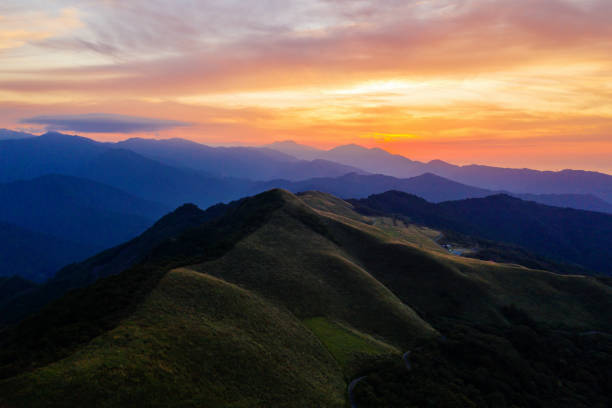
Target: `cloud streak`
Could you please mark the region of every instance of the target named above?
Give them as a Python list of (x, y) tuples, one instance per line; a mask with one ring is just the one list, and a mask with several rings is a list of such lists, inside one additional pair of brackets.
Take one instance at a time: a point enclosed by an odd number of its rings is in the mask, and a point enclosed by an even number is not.
[(131, 133), (152, 132), (190, 125), (189, 123), (177, 121), (112, 114), (83, 114), (81, 115), (66, 115), (38, 116), (21, 119), (19, 123), (28, 124), (41, 125), (45, 126), (47, 130), (58, 130), (91, 133)]
[[(31, 118), (43, 113), (54, 116), (95, 112), (163, 117), (194, 126), (137, 124), (89, 119), (86, 124), (73, 120), (39, 123), (44, 127), (87, 132), (95, 128), (111, 136), (160, 129), (164, 135), (184, 136), (202, 141), (264, 143), (280, 138), (293, 138), (327, 147), (361, 139), (365, 134), (416, 135), (420, 137), (404, 144), (401, 137), (387, 138), (397, 151), (412, 154), (411, 146), (420, 145), (419, 158), (436, 158), (436, 146), (450, 142), (457, 150), (448, 149), (453, 159), (475, 153), (476, 145), (465, 140), (483, 140), (483, 146), (508, 145), (504, 155), (523, 149), (535, 138), (542, 142), (529, 144), (541, 155), (554, 150), (560, 138), (576, 138), (572, 148), (584, 146), (595, 154), (612, 151), (606, 144), (612, 125), (612, 4), (610, 0), (299, 0), (288, 2), (261, 0), (249, 5), (248, 14), (241, 0), (134, 0), (127, 2), (111, 0), (84, 0), (73, 13), (81, 25), (67, 30), (47, 30), (51, 35), (29, 38), (24, 45), (16, 47), (6, 31), (7, 44), (0, 67), (0, 114), (4, 108), (11, 114), (0, 117), (3, 126), (14, 126), (23, 117)], [(34, 0), (16, 2), (0, 15), (25, 15), (31, 9), (41, 16), (58, 16), (75, 2), (61, 0), (45, 3)]]

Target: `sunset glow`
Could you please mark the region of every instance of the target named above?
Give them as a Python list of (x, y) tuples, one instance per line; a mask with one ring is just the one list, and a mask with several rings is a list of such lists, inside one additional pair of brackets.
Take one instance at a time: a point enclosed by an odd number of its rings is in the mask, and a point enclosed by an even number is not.
[(30, 117), (100, 113), (140, 116), (181, 123), (152, 132), (85, 134), (99, 140), (117, 140), (135, 136), (182, 137), (213, 145), (256, 145), (288, 139), (325, 149), (348, 143), (375, 146), (419, 160), (441, 159), (460, 164), (473, 163), (544, 169), (582, 168), (612, 173), (612, 4), (607, 0), (478, 0), (364, 1), (320, 0), (285, 2), (194, 1), (182, 2), (90, 0), (77, 2), (28, 0), (0, 6), (0, 127), (43, 133), (49, 126), (31, 121)]

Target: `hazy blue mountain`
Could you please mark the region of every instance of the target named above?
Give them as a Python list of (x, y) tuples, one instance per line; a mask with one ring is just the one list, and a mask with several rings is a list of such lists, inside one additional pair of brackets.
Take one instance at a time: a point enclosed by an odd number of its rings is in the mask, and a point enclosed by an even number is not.
[(58, 271), (55, 276), (37, 288), (0, 305), (0, 326), (16, 321), (37, 310), (52, 300), (60, 297), (71, 289), (84, 287), (101, 278), (114, 275), (140, 262), (164, 241), (173, 237), (186, 230), (197, 226), (224, 213), (229, 206), (223, 205), (213, 206), (204, 211), (191, 204), (187, 204), (164, 216), (139, 236), (104, 251), (81, 262), (68, 265)]
[(416, 176), (428, 172), (462, 183), (495, 191), (509, 191), (513, 193), (544, 194), (581, 194), (592, 195), (612, 203), (612, 176), (603, 173), (575, 170), (565, 170), (556, 172), (525, 169), (515, 169), (476, 165), (457, 166), (440, 160), (435, 160), (425, 163), (414, 161), (402, 156), (389, 153), (381, 149), (350, 145), (340, 146), (330, 150), (315, 149), (289, 141), (275, 143), (267, 146), (300, 158), (331, 160), (341, 164), (357, 166), (365, 171), (403, 178)]
[(365, 199), (350, 201), (362, 212), (380, 212), (406, 216), (413, 222), (438, 229), (449, 230), (490, 240), (518, 245), (533, 252), (561, 262), (573, 263), (603, 274), (612, 275), (612, 253), (609, 249), (612, 245), (612, 215), (595, 212), (555, 207), (522, 200), (502, 194), (487, 197), (445, 202), (434, 204), (413, 195), (397, 191), (391, 191), (383, 194), (373, 195)]
[(80, 167), (109, 148), (107, 145), (82, 137), (65, 135), (60, 133), (49, 132), (44, 135), (27, 139), (0, 141), (0, 182), (6, 182), (24, 179), (29, 179), (44, 175), (53, 173), (74, 175), (78, 176)]
[(158, 202), (171, 208), (186, 202), (193, 202), (204, 207), (223, 201), (234, 199), (242, 196), (250, 188), (252, 181), (207, 177), (194, 170), (166, 165), (128, 150), (115, 148), (115, 144), (101, 143), (85, 138), (57, 133), (48, 133), (42, 136), (29, 139), (0, 141), (0, 182), (5, 182), (33, 178), (53, 173), (85, 178), (115, 187), (146, 200)]
[(590, 211), (594, 211), (608, 213), (612, 213), (612, 204), (597, 197), (591, 194), (509, 194), (527, 201), (534, 201), (543, 204), (560, 207), (564, 207)]
[(245, 180), (204, 176), (193, 170), (169, 166), (147, 158), (128, 150), (120, 149), (109, 149), (84, 165), (79, 171), (84, 177), (114, 186), (137, 196), (173, 207), (180, 205), (186, 202), (192, 202), (204, 208), (221, 201), (227, 201), (241, 197), (252, 186), (253, 182)]
[(299, 144), (294, 141), (290, 140), (286, 140), (284, 141), (279, 141), (268, 144), (263, 147), (266, 148), (281, 152), (301, 160), (313, 160), (321, 157), (321, 152), (324, 152), (324, 150), (318, 149), (307, 145)]
[(389, 153), (379, 148), (367, 148), (354, 144), (339, 146), (329, 150), (322, 150), (299, 144), (292, 141), (284, 141), (282, 142), (276, 142), (266, 146), (271, 149), (275, 149), (279, 151), (305, 160), (324, 159), (351, 166), (356, 166), (370, 173), (383, 174), (403, 178), (412, 177), (427, 172), (423, 162), (413, 161), (403, 156)]
[(316, 190), (332, 194), (342, 198), (361, 198), (391, 190), (397, 190), (411, 193), (435, 202), (474, 197), (483, 197), (491, 194), (490, 191), (469, 186), (454, 182), (432, 174), (427, 174), (407, 179), (403, 179), (382, 175), (361, 175), (352, 173), (347, 175), (335, 178), (316, 178), (295, 182), (280, 180), (273, 181), (263, 184), (259, 187), (262, 191), (271, 188), (284, 188), (293, 192)]
[(85, 138), (57, 133), (48, 133), (42, 136), (29, 139), (0, 141), (0, 182), (28, 179), (52, 173), (76, 176), (86, 178), (116, 187), (134, 195), (174, 207), (186, 202), (193, 202), (203, 207), (222, 201), (228, 201), (244, 196), (256, 184), (246, 179), (212, 176), (211, 173), (241, 173), (250, 179), (265, 178), (280, 178), (295, 179), (308, 178), (314, 175), (336, 176), (361, 170), (321, 160), (301, 161), (269, 149), (249, 148), (213, 148), (180, 139), (165, 141), (134, 139), (119, 143), (101, 143)]
[(29, 133), (17, 131), (6, 129), (0, 129), (0, 140), (21, 139), (35, 137), (35, 135)]
[[(281, 180), (272, 181), (258, 186), (262, 191), (267, 188), (280, 187), (295, 192), (314, 190), (326, 192), (344, 198), (361, 198), (391, 190), (396, 190), (416, 195), (432, 202), (438, 202), (490, 196), (501, 192), (474, 187), (457, 182), (429, 173), (406, 179), (402, 179), (381, 175), (363, 175), (351, 174), (336, 178), (317, 178), (296, 182)], [(612, 205), (592, 195), (568, 194), (552, 194), (544, 195), (507, 193), (522, 199), (560, 207), (566, 207), (594, 211), (612, 213)]]
[(71, 262), (79, 261), (99, 250), (95, 246), (73, 242), (50, 235), (34, 231), (12, 224), (0, 221), (0, 277), (18, 276), (32, 281), (41, 282), (53, 275), (57, 270)]
[(18, 275), (39, 282), (49, 278), (63, 266), (83, 259), (95, 253), (137, 236), (150, 226), (169, 207), (136, 197), (116, 188), (86, 179), (63, 175), (48, 175), (29, 180), (22, 180), (0, 184), (0, 266), (0, 276)]
[(298, 160), (294, 157), (271, 149), (248, 147), (212, 147), (182, 139), (155, 140), (151, 139), (134, 138), (115, 144), (116, 147), (130, 150), (147, 157), (169, 165), (180, 167), (187, 167), (206, 174), (225, 177), (233, 177), (257, 180), (267, 180), (281, 177), (290, 180), (297, 180), (315, 177), (334, 177), (353, 172), (365, 173), (356, 167), (343, 165), (325, 160), (316, 160), (312, 161)]
[(577, 170), (564, 170), (556, 172), (550, 171), (540, 171), (528, 169), (513, 169), (474, 165), (468, 166), (456, 166), (443, 171), (438, 169), (437, 174), (464, 183), (494, 190), (506, 190), (515, 193), (546, 194), (579, 194), (594, 195), (608, 202), (612, 202), (612, 176), (596, 172)]
[(0, 185), (0, 220), (35, 231), (51, 235), (70, 242), (77, 242), (93, 250), (90, 254), (136, 236), (150, 226), (162, 214), (166, 211), (168, 207), (141, 199), (112, 187), (94, 181), (63, 175), (48, 175), (29, 180), (17, 181)]

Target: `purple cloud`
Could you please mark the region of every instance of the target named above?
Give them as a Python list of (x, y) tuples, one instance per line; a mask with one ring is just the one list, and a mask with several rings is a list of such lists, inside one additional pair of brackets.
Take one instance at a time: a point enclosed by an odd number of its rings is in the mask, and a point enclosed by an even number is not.
[(130, 116), (124, 115), (94, 113), (96, 114), (66, 115), (58, 115), (38, 116), (21, 119), (19, 123), (42, 125), (48, 130), (59, 130), (92, 133), (124, 133), (151, 132), (183, 126), (189, 126), (190, 123), (178, 121), (161, 119)]

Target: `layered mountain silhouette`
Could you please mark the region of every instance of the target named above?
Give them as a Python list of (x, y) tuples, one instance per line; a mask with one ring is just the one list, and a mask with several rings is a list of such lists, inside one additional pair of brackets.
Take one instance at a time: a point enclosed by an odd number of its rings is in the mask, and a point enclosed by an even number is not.
[(612, 275), (612, 254), (607, 250), (612, 244), (612, 215), (607, 214), (548, 206), (522, 200), (503, 194), (486, 197), (446, 202), (434, 204), (416, 196), (396, 191), (391, 191), (377, 195), (373, 195), (365, 199), (350, 201), (360, 212), (372, 214), (378, 212), (390, 215), (401, 215), (406, 217), (412, 222), (438, 229), (454, 231), (491, 240), (518, 245), (531, 251), (558, 261), (572, 263), (603, 274)]
[(540, 171), (528, 169), (514, 169), (477, 165), (457, 166), (439, 160), (435, 160), (425, 163), (411, 160), (402, 156), (391, 154), (379, 148), (367, 148), (352, 144), (338, 147), (327, 151), (315, 149), (289, 141), (267, 145), (267, 147), (291, 154), (299, 158), (311, 160), (317, 158), (329, 160), (347, 165), (356, 166), (371, 173), (379, 173), (401, 178), (413, 177), (428, 172), (465, 184), (495, 191), (509, 191), (514, 193), (541, 194), (582, 194), (593, 195), (608, 202), (612, 202), (612, 176), (601, 173), (577, 170), (549, 171)]
[(297, 159), (295, 157), (266, 148), (240, 147), (211, 147), (182, 139), (157, 140), (133, 138), (116, 144), (117, 148), (127, 149), (147, 157), (172, 166), (190, 168), (209, 175), (257, 180), (267, 180), (282, 177), (289, 180), (298, 180), (316, 177), (334, 177), (354, 172), (361, 173), (366, 173), (356, 167), (344, 165), (325, 160), (315, 159), (309, 161)]
[(70, 263), (82, 260), (96, 251), (89, 246), (62, 239), (52, 235), (34, 231), (12, 224), (0, 221), (0, 245), (2, 249), (0, 253), (0, 277), (10, 277), (14, 275), (37, 282), (45, 281), (62, 267)]
[[(285, 154), (270, 148), (214, 148), (180, 139), (164, 140), (131, 139), (117, 143), (101, 143), (82, 137), (51, 132), (42, 136), (20, 137), (0, 141), (0, 220), (5, 226), (1, 244), (14, 249), (0, 261), (0, 276), (18, 275), (39, 281), (46, 279), (66, 264), (77, 261), (138, 235), (163, 213), (188, 201), (204, 208), (220, 202), (227, 202), (274, 188), (284, 188), (295, 193), (312, 189), (333, 194), (342, 198), (362, 198), (392, 190), (414, 194), (433, 202), (485, 197), (500, 192), (456, 182), (433, 173), (426, 173), (410, 178), (399, 178), (378, 174), (371, 174), (348, 165), (310, 157), (303, 160), (300, 151), (318, 154), (322, 151), (289, 143), (271, 146), (277, 148), (285, 147)], [(523, 199), (557, 206), (612, 213), (612, 206), (594, 194), (522, 194), (514, 192), (507, 193)], [(334, 149), (334, 160), (346, 161), (351, 160), (370, 171), (379, 163), (394, 167), (402, 164), (421, 165), (400, 156), (391, 155), (379, 149), (366, 149), (353, 145)], [(525, 177), (524, 189), (530, 189), (543, 173), (535, 172), (535, 178)], [(604, 186), (607, 175), (599, 175)], [(583, 182), (585, 190), (589, 190), (589, 182)], [(437, 169), (449, 166), (436, 163)]]
[[(454, 256), (436, 244), (432, 230), (388, 222), (388, 216), (364, 216), (354, 211), (351, 204), (328, 194), (309, 192), (297, 195), (277, 189), (203, 211), (189, 204), (164, 217), (140, 237), (63, 272), (76, 288), (0, 334), (0, 402), (6, 406), (19, 407), (89, 405), (106, 406), (347, 406), (346, 387), (353, 378), (369, 377), (362, 381), (369, 387), (397, 384), (378, 394), (359, 395), (360, 401), (376, 397), (382, 405), (399, 395), (403, 378), (393, 367), (407, 368), (402, 356), (408, 349), (445, 364), (445, 376), (430, 372), (427, 364), (419, 362), (414, 371), (421, 381), (437, 384), (434, 394), (470, 403), (483, 400), (494, 391), (516, 404), (526, 396), (533, 401), (581, 401), (573, 389), (594, 390), (603, 375), (593, 365), (593, 353), (583, 355), (567, 331), (609, 331), (612, 318), (612, 288), (596, 278), (563, 275)], [(532, 387), (516, 392), (517, 381), (548, 383), (554, 362), (541, 361), (536, 372), (529, 364), (534, 358), (522, 344), (531, 340), (531, 331), (540, 330), (539, 338), (562, 344), (568, 362), (580, 364), (587, 374), (576, 377), (559, 369), (555, 375), (569, 385), (549, 393), (548, 388)], [(500, 381), (487, 385), (476, 382), (469, 387), (452, 387), (474, 363), (486, 377)], [(583, 397), (595, 402), (605, 401), (603, 391)], [(402, 397), (411, 404), (419, 403), (419, 393)], [(543, 346), (537, 342), (530, 349), (538, 357)], [(522, 331), (511, 329), (518, 320), (526, 323)], [(479, 347), (487, 354), (460, 353)], [(600, 350), (600, 344), (589, 336), (592, 350)], [(605, 363), (608, 354), (599, 351), (595, 354)], [(465, 360), (471, 356), (483, 356), (478, 362)], [(505, 370), (488, 371), (504, 363)]]
[(28, 133), (19, 131), (15, 131), (6, 129), (0, 129), (0, 140), (22, 139), (27, 138), (35, 137), (35, 135)]
[[(432, 202), (437, 202), (484, 197), (501, 193), (494, 191), (475, 187), (456, 182), (431, 173), (427, 173), (410, 178), (404, 179), (381, 175), (364, 175), (352, 173), (344, 176), (333, 178), (316, 178), (294, 182), (283, 180), (274, 180), (257, 186), (262, 189), (277, 187), (284, 188), (294, 192), (313, 190), (323, 191), (344, 198), (363, 198), (373, 194), (377, 194), (392, 190), (400, 191), (416, 195)], [(568, 207), (585, 210), (612, 213), (612, 205), (592, 195), (572, 194), (521, 194), (502, 192), (521, 199), (561, 207)]]
[[(27, 179), (54, 173), (86, 178), (110, 185), (147, 200), (154, 201), (173, 207), (189, 201), (205, 207), (220, 201), (227, 201), (275, 187), (285, 187), (297, 192), (301, 186), (310, 185), (320, 190), (348, 197), (357, 198), (393, 189), (424, 195), (427, 200), (437, 201), (473, 197), (503, 191), (528, 199), (552, 205), (598, 211), (612, 211), (612, 205), (604, 200), (611, 200), (612, 176), (589, 172), (544, 172), (475, 166), (455, 166), (436, 161), (425, 164), (412, 161), (398, 155), (392, 155), (380, 149), (367, 149), (356, 145), (342, 146), (327, 152), (331, 155), (319, 150), (290, 143), (299, 149), (323, 156), (306, 161), (293, 149), (284, 149), (289, 153), (281, 153), (269, 148), (214, 148), (181, 139), (162, 140), (132, 139), (117, 143), (101, 143), (85, 138), (57, 133), (48, 133), (42, 136), (19, 140), (0, 141), (0, 182)], [(416, 185), (415, 181), (408, 183), (381, 177), (361, 178), (346, 178), (347, 173), (365, 177), (367, 171), (405, 178), (430, 173), (466, 184), (461, 187), (436, 180), (438, 189), (462, 189), (461, 195), (416, 186), (414, 191), (401, 188), (402, 183)], [(366, 183), (364, 192), (348, 187), (342, 189), (334, 187), (344, 182)], [(409, 171), (394, 171), (405, 166)], [(486, 177), (474, 176), (486, 172)], [(290, 153), (296, 154), (299, 158), (291, 157)], [(509, 175), (505, 183), (504, 174)], [(300, 183), (293, 185), (285, 181)], [(276, 144), (270, 147), (281, 148)]]
[(154, 220), (168, 210), (166, 206), (141, 199), (112, 187), (85, 179), (62, 175), (48, 175), (33, 179), (0, 184), (0, 220), (3, 224), (0, 243), (3, 249), (0, 276), (9, 276), (15, 274), (38, 281), (44, 280), (68, 263), (79, 261), (104, 249), (118, 244), (139, 234), (153, 224)]

